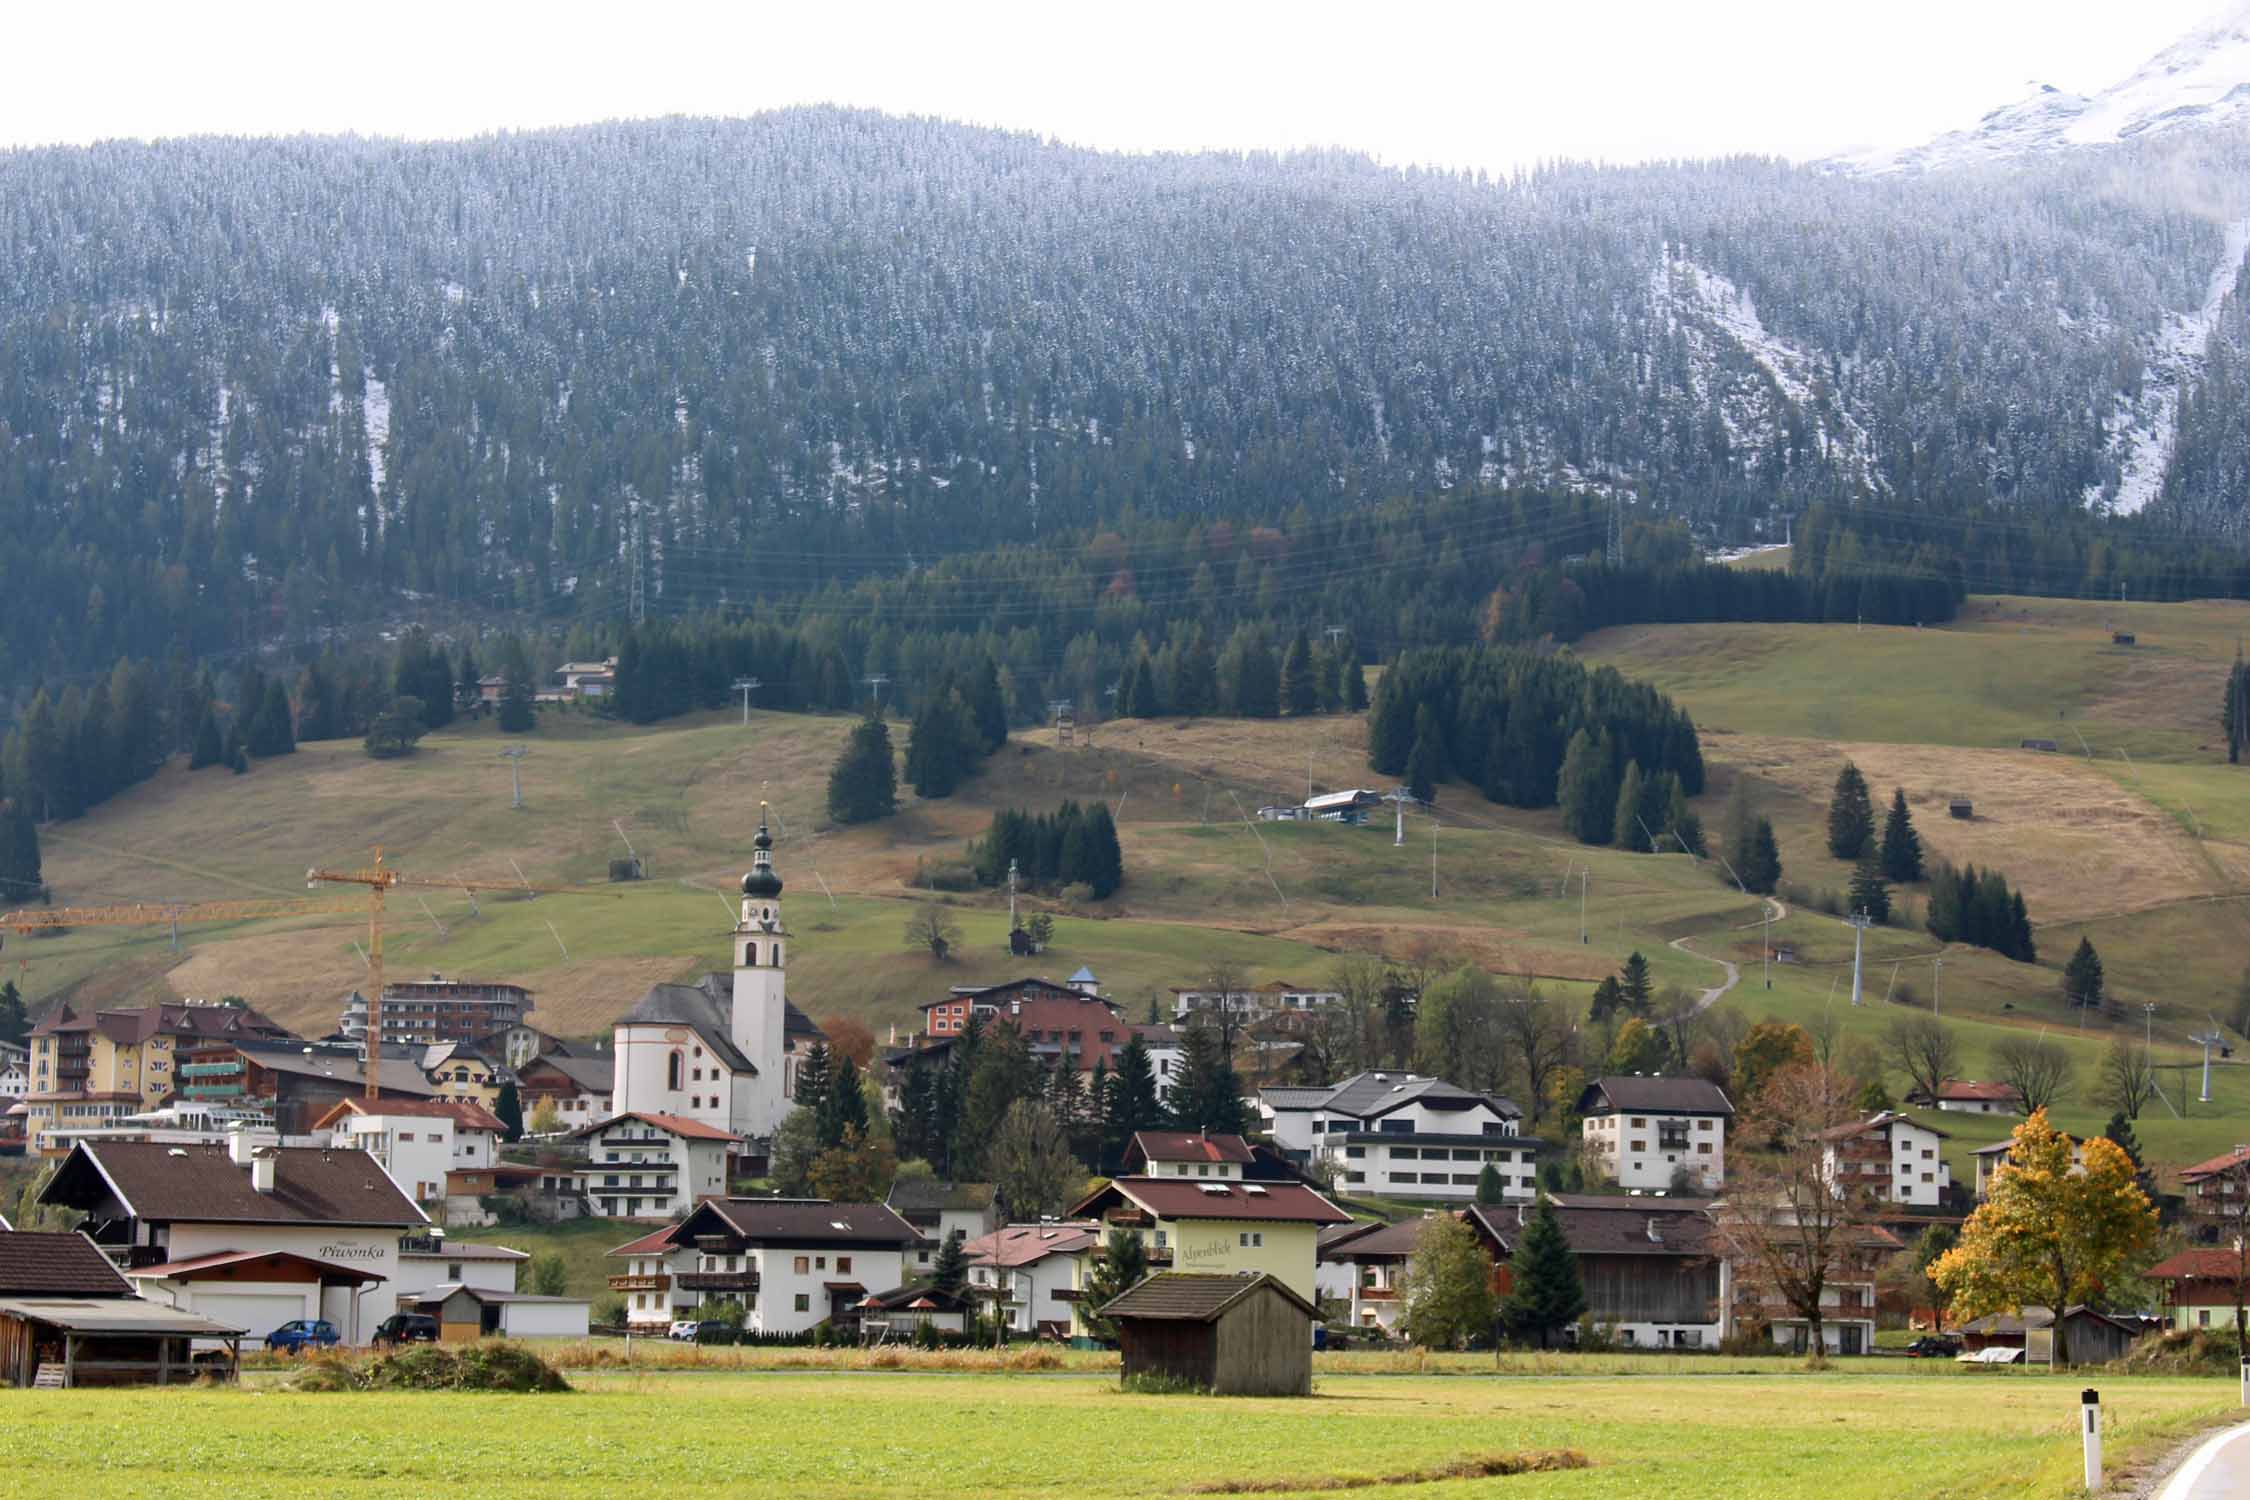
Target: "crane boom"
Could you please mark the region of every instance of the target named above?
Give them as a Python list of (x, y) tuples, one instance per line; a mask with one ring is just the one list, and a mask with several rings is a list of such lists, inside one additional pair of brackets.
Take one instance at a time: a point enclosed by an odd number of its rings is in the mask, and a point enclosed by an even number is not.
[(324, 883), (359, 885), (368, 888), (369, 947), (368, 964), (370, 989), (367, 1049), (363, 1071), (367, 1098), (371, 1101), (380, 1098), (379, 1067), (382, 1041), (381, 1010), (384, 985), (383, 933), (385, 922), (385, 890), (396, 887), (422, 887), (506, 893), (603, 895), (614, 898), (617, 893), (595, 888), (460, 876), (424, 876), (399, 871), (385, 866), (381, 846), (377, 846), (372, 865), (357, 869), (308, 868), (306, 875), (308, 889)]

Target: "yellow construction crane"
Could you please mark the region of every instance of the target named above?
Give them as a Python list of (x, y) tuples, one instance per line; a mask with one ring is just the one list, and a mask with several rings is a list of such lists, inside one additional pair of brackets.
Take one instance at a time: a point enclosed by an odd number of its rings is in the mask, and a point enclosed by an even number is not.
[(384, 981), (383, 935), (385, 916), (385, 892), (394, 887), (458, 890), (471, 895), (476, 891), (617, 896), (615, 892), (577, 886), (542, 884), (519, 879), (511, 882), (461, 876), (429, 876), (409, 874), (384, 866), (382, 848), (376, 847), (372, 866), (350, 870), (307, 869), (308, 889), (324, 883), (362, 885), (369, 889), (369, 1004), (367, 1062), (364, 1071), (367, 1098), (379, 1099), (379, 1064), (382, 1041), (381, 1010)]

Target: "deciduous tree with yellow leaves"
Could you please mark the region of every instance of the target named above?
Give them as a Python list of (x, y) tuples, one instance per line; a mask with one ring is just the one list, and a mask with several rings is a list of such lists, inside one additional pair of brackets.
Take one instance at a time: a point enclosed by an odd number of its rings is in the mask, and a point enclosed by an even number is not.
[(2045, 1305), (2056, 1313), (2054, 1362), (2068, 1362), (2063, 1310), (2094, 1297), (2151, 1243), (2158, 1229), (2156, 1212), (2137, 1182), (2132, 1159), (2112, 1141), (2098, 1136), (2084, 1143), (2083, 1171), (2073, 1171), (2073, 1140), (2053, 1127), (2042, 1108), (2016, 1127), (2008, 1159), (1995, 1176), (1986, 1201), (1968, 1219), (1957, 1245), (1929, 1267), (1929, 1275), (1948, 1295), (1953, 1313), (1963, 1319), (2016, 1311), (2026, 1305)]

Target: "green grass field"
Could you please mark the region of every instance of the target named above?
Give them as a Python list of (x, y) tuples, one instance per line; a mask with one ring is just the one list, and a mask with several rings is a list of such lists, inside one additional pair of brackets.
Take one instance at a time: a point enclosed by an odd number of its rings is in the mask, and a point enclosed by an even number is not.
[[(806, 1497), (1179, 1494), (1232, 1481), (1287, 1495), (1340, 1479), (1398, 1475), (1473, 1455), (1575, 1448), (1592, 1462), (1581, 1470), (1429, 1485), (1416, 1494), (1611, 1497), (1662, 1495), (1682, 1500), (1819, 1494), (1832, 1500), (1893, 1500), (1899, 1496), (2058, 1496), (2075, 1484), (2077, 1382), (2055, 1379), (1832, 1375), (1489, 1379), (1319, 1377), (1311, 1400), (1122, 1396), (1106, 1378), (1016, 1376), (576, 1375), (577, 1395), (314, 1395), (250, 1391), (17, 1393), (0, 1410), (8, 1491), (110, 1500), (147, 1495), (256, 1497), (427, 1494), (467, 1497), (786, 1494)], [(2111, 1383), (2106, 1425), (2116, 1465), (2145, 1461), (2233, 1406), (2232, 1383), (2137, 1380)]]

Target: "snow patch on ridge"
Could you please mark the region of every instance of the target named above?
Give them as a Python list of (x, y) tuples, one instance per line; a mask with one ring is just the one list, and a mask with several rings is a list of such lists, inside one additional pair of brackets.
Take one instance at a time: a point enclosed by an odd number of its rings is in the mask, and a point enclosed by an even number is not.
[[(2250, 247), (2250, 217), (2228, 226), (2223, 253), (2208, 282), (2203, 302), (2189, 314), (2175, 314), (2153, 340), (2138, 400), (2119, 394), (2111, 420), (2107, 449), (2121, 464), (2116, 494), (2107, 502), (2114, 512), (2127, 515), (2140, 511), (2160, 494), (2175, 450), (2180, 403), (2189, 382), (2201, 373), (2206, 352), (2224, 300), (2233, 289)], [(2089, 487), (2084, 502), (2095, 507), (2105, 501), (2104, 486)]]
[[(1780, 423), (1773, 396), (1799, 409), (1814, 425), (1822, 452), (1843, 469), (1847, 477), (1873, 491), (1888, 492), (1873, 441), (1863, 424), (1829, 393), (1815, 388), (1819, 359), (1767, 330), (1750, 295), (1726, 277), (1694, 261), (1667, 244), (1649, 283), (1657, 312), (1684, 334), (1695, 357), (1697, 395), (1715, 404), (1732, 443), (1770, 450)], [(1746, 382), (1728, 382), (1720, 362), (1728, 344), (1747, 356), (1772, 384), (1768, 391)]]

